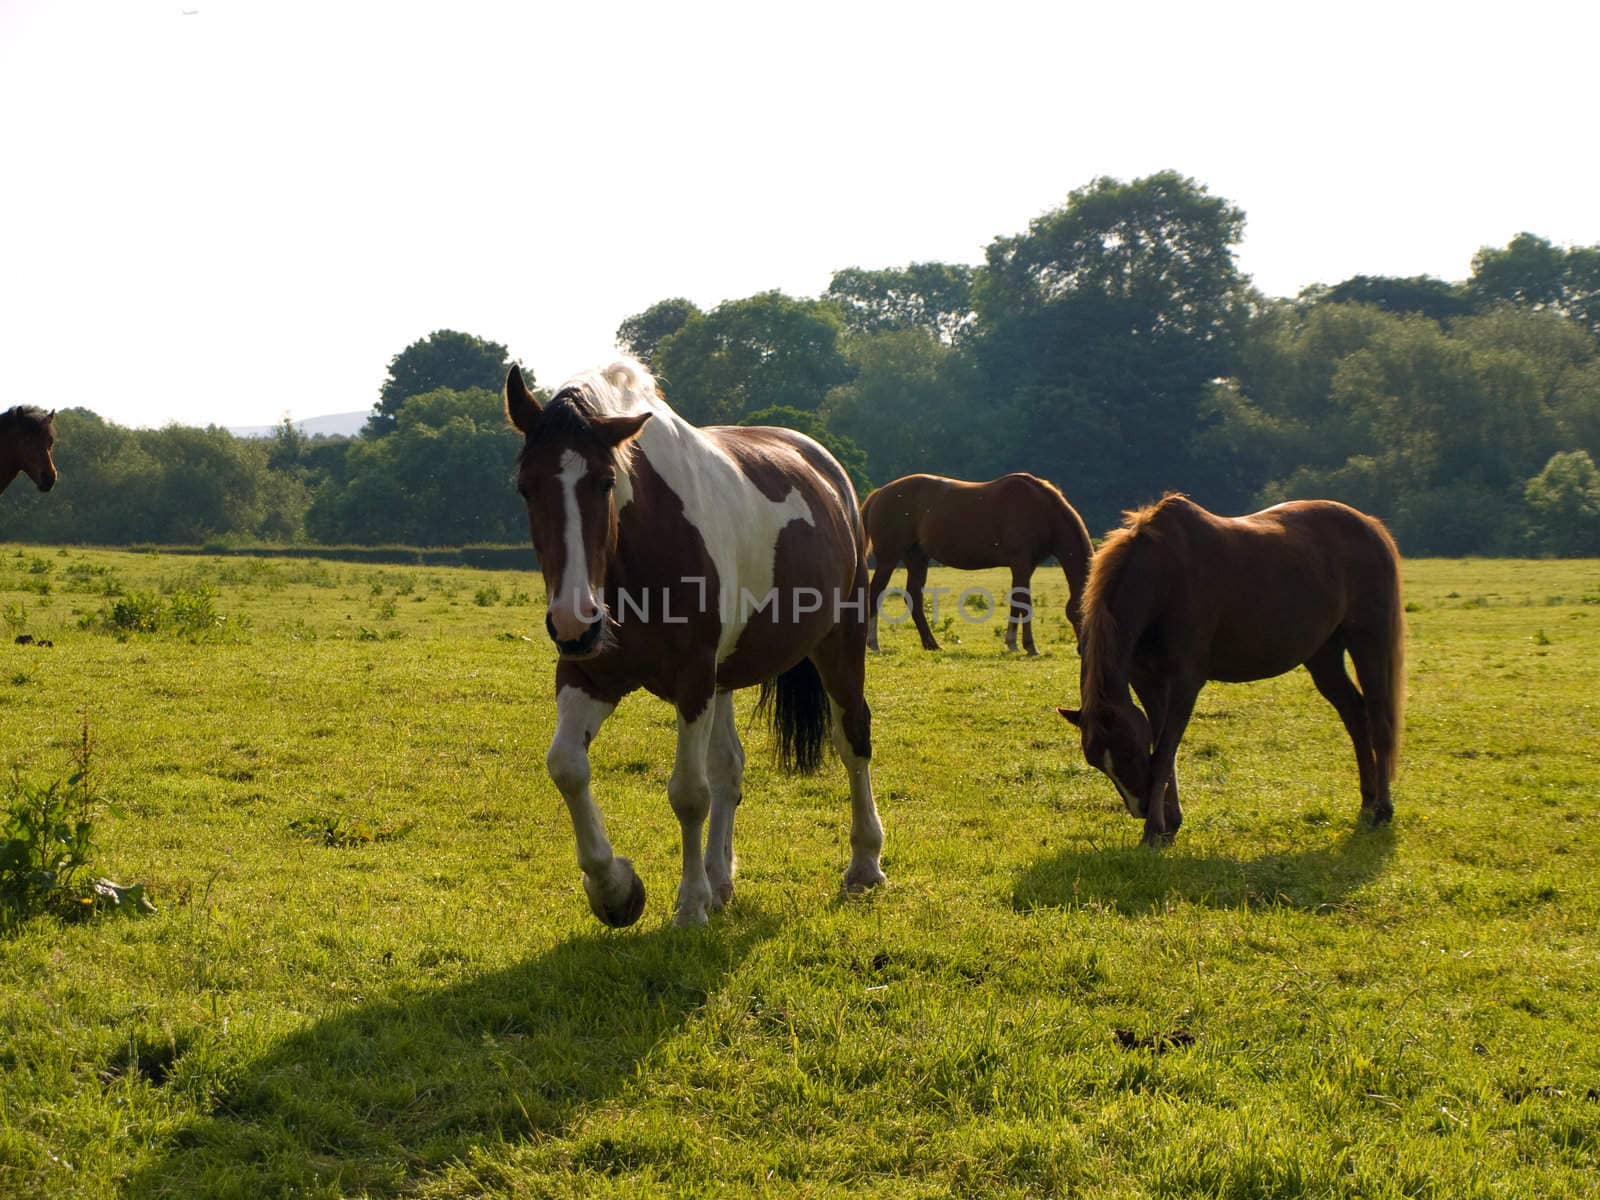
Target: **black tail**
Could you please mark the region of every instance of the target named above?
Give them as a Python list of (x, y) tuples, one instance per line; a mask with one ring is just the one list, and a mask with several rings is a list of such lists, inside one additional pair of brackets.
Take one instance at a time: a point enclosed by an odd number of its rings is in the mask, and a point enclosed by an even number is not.
[(762, 684), (756, 710), (758, 714), (767, 713), (776, 738), (779, 764), (786, 771), (810, 774), (820, 767), (831, 721), (831, 713), (827, 695), (816, 667), (808, 657), (780, 675)]

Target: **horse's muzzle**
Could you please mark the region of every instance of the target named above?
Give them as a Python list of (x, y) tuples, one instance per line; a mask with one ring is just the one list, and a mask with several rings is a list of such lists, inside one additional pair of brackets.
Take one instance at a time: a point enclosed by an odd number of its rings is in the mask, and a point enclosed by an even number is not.
[(597, 651), (603, 626), (603, 620), (598, 620), (588, 626), (584, 634), (578, 638), (564, 641), (557, 637), (553, 621), (547, 613), (546, 620), (547, 632), (563, 658), (574, 659), (592, 657)]
[(40, 492), (45, 493), (49, 492), (54, 486), (58, 477), (56, 473), (53, 472), (42, 476), (35, 481), (37, 487)]

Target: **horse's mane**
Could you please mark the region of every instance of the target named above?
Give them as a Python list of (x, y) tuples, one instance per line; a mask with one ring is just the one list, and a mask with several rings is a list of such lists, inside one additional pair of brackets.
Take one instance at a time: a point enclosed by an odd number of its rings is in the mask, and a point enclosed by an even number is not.
[[(661, 398), (655, 379), (643, 364), (625, 357), (605, 367), (588, 370), (569, 379), (557, 389), (550, 403), (542, 410), (533, 434), (523, 448), (522, 455), (526, 456), (534, 445), (548, 438), (583, 436), (590, 432), (592, 418), (627, 415), (649, 410), (658, 417), (671, 411)], [(626, 470), (635, 445), (630, 439), (615, 451), (619, 468)]]
[(43, 432), (48, 429), (51, 423), (51, 415), (39, 407), (28, 405), (18, 405), (0, 414), (0, 433)]
[(1161, 533), (1153, 524), (1163, 512), (1193, 505), (1183, 493), (1167, 492), (1158, 501), (1124, 512), (1122, 527), (1108, 533), (1093, 558), (1084, 596), (1081, 647), (1081, 704), (1088, 711), (1100, 696), (1105, 675), (1117, 652), (1119, 635), (1110, 607), (1110, 596), (1141, 538), (1158, 539)]

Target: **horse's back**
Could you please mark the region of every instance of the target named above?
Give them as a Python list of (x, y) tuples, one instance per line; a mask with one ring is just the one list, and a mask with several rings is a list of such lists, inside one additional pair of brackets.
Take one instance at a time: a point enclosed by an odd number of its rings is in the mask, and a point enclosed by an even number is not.
[(1381, 632), (1392, 620), (1398, 592), (1398, 563), (1391, 538), (1380, 522), (1342, 503), (1324, 500), (1293, 501), (1242, 517), (1221, 517), (1185, 500), (1149, 521), (1153, 544), (1164, 545), (1179, 579), (1182, 622), (1194, 626), (1206, 640), (1207, 677), (1222, 680), (1263, 679), (1295, 668), (1342, 629)]

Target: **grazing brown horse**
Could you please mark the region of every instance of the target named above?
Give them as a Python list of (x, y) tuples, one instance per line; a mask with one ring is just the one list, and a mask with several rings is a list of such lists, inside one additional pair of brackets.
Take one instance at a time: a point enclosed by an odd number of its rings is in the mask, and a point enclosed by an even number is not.
[(1013, 473), (983, 484), (924, 474), (908, 475), (874, 490), (863, 504), (863, 520), (876, 564), (871, 584), (869, 647), (876, 650), (879, 603), (895, 568), (903, 561), (907, 569), (907, 601), (924, 649), (939, 650), (923, 610), (923, 592), (930, 561), (965, 570), (1009, 566), (1012, 576), (1006, 646), (1016, 651), (1019, 624), (1027, 654), (1037, 654), (1032, 630), (1031, 577), (1039, 563), (1053, 554), (1060, 562), (1070, 587), (1067, 615), (1076, 635), (1080, 628), (1081, 596), (1093, 548), (1084, 522), (1053, 484), (1026, 473)]
[(828, 733), (848, 772), (852, 798), (851, 861), (843, 882), (851, 892), (881, 884), (881, 830), (870, 783), (870, 713), (864, 696), (867, 564), (855, 493), (846, 473), (819, 444), (792, 430), (760, 427), (695, 428), (667, 406), (643, 365), (625, 360), (572, 378), (542, 407), (513, 366), (503, 392), (508, 417), (525, 438), (516, 473), (549, 598), (545, 625), (560, 654), (555, 671), (557, 727), (545, 762), (570, 811), (590, 909), (607, 924), (621, 928), (639, 919), (645, 890), (628, 859), (615, 856), (590, 791), (589, 745), (622, 696), (641, 687), (677, 708), (677, 756), (667, 790), (682, 833), (682, 874), (674, 911), (677, 924), (701, 924), (733, 896), (733, 819), (741, 794), (744, 757), (735, 723), (732, 692), (758, 684), (772, 718), (784, 766), (815, 769)]
[(49, 492), (59, 477), (51, 456), (56, 435), (53, 424), (54, 413), (30, 406), (16, 406), (0, 414), (0, 492), (4, 491), (19, 473), (26, 473), (41, 492)]
[[(1081, 672), (1081, 710), (1060, 710), (1080, 731), (1085, 759), (1112, 779), (1132, 816), (1145, 819), (1144, 841), (1152, 846), (1171, 839), (1182, 820), (1175, 775), (1175, 753), (1205, 681), (1257, 681), (1306, 665), (1319, 692), (1336, 708), (1352, 740), (1358, 764), (1363, 815), (1376, 825), (1392, 819), (1390, 784), (1395, 769), (1403, 714), (1404, 632), (1398, 552), (1381, 522), (1335, 501), (1293, 501), (1241, 518), (1217, 517), (1179, 494), (1169, 494), (1158, 503), (1128, 514), (1123, 528), (1110, 534), (1093, 560), (1085, 601)], [(1344, 668), (1347, 651), (1360, 681), (1359, 691)], [(1129, 698), (1130, 685), (1144, 712)]]

